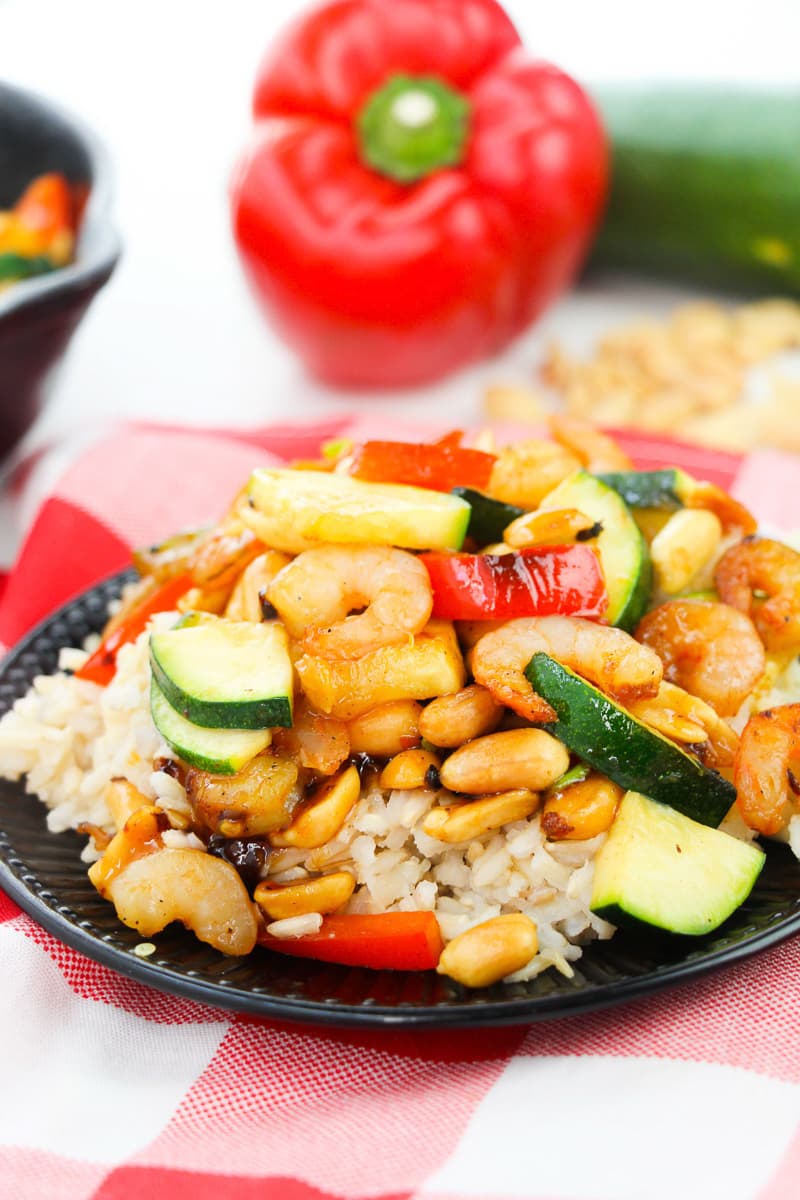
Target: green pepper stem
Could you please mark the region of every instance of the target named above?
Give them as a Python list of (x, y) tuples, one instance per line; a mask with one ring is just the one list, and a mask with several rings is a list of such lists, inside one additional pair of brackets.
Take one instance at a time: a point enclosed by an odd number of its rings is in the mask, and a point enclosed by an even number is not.
[(380, 173), (400, 183), (413, 183), (437, 170), (458, 165), (463, 161), (468, 131), (470, 108), (468, 101), (462, 94), (436, 78), (398, 75), (391, 77), (368, 98), (357, 119), (357, 138), (362, 160)]

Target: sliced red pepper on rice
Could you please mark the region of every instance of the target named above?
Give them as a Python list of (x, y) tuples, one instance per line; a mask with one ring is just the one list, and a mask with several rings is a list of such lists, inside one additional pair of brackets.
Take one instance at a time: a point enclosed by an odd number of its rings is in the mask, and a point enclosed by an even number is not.
[(506, 554), (460, 554), (426, 553), (419, 556), (429, 572), (434, 595), (433, 616), (451, 620), (489, 620), (552, 615), (567, 615), (598, 619), (603, 617), (608, 606), (608, 595), (601, 567), (596, 553), (591, 547), (581, 544), (528, 548)]
[(401, 970), (427, 970), (436, 968), (443, 948), (443, 943), (437, 919), (431, 911), (418, 912), (391, 912), (376, 914), (336, 914), (324, 917), (319, 931), (296, 938), (276, 938), (265, 932), (259, 933), (258, 942), (265, 948), (296, 957), (304, 957), (347, 966)]
[(153, 614), (174, 610), (178, 600), (194, 585), (190, 574), (184, 574), (168, 581), (156, 591), (147, 597), (104, 639), (82, 667), (75, 672), (76, 677), (106, 686), (115, 674), (117, 653), (122, 646), (135, 641), (145, 629)]

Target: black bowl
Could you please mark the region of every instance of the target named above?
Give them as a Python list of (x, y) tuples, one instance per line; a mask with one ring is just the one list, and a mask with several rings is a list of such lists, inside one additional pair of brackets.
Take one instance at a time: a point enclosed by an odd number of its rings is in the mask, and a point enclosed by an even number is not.
[(110, 277), (120, 253), (119, 237), (109, 221), (109, 171), (105, 154), (93, 136), (78, 122), (38, 96), (0, 82), (0, 210), (11, 207), (34, 177), (49, 172), (61, 172), (75, 188), (88, 190), (88, 202), (83, 213), (74, 263), (53, 272), (19, 283), (0, 293), (0, 459), (5, 458), (35, 420), (49, 391), (54, 368), (63, 355), (72, 334), (96, 293)]

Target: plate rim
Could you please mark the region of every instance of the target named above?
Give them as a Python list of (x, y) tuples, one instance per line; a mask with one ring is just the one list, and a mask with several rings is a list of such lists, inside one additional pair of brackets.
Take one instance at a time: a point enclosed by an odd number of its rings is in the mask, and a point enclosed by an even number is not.
[[(0, 830), (0, 887), (19, 907), (59, 941), (119, 975), (165, 993), (218, 1009), (300, 1024), (338, 1027), (475, 1028), (533, 1024), (539, 1021), (567, 1018), (628, 1003), (735, 964), (781, 942), (800, 931), (800, 909), (773, 924), (726, 946), (628, 978), (538, 997), (518, 997), (468, 1004), (451, 1003), (389, 1006), (370, 1002), (357, 1004), (292, 997), (277, 998), (218, 981), (208, 981), (178, 972), (161, 962), (138, 957), (80, 926), (41, 898), (48, 885), (35, 871), (14, 869), (16, 851), (7, 834)], [(47, 634), (73, 607), (101, 589), (118, 588), (135, 576), (129, 568), (103, 577), (82, 590), (37, 623), (0, 659), (0, 681), (40, 637)], [(34, 793), (22, 792), (26, 800), (43, 804)], [(3, 704), (0, 715), (9, 710)], [(25, 788), (21, 779), (16, 786)]]

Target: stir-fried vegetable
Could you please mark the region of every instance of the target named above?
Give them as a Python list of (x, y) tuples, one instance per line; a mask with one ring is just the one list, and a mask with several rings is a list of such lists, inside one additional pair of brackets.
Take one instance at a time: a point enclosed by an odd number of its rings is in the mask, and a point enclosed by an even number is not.
[(70, 261), (73, 255), (75, 238), (75, 204), (70, 186), (62, 174), (52, 173), (37, 177), (28, 187), (11, 210), (0, 212), (0, 287), (57, 269)]
[(478, 489), (487, 487), (496, 457), (483, 451), (463, 447), (446, 441), (430, 444), (414, 444), (386, 441), (367, 441), (354, 450), (349, 471), (356, 478), (376, 482), (391, 482), (423, 487), (446, 492), (458, 486), (466, 486)]
[(505, 620), (521, 617), (567, 614), (589, 618), (602, 618), (608, 606), (608, 595), (597, 555), (587, 545), (577, 545), (523, 550), (505, 554), (427, 554), (422, 556), (433, 586), (433, 616), (456, 620)]
[(318, 932), (306, 934), (297, 938), (277, 938), (267, 932), (259, 935), (259, 943), (269, 949), (298, 957), (308, 957), (327, 962), (378, 969), (409, 970), (428, 970), (437, 967), (443, 946), (441, 934), (436, 918), (432, 912), (391, 912), (365, 915), (336, 914), (325, 917)]

